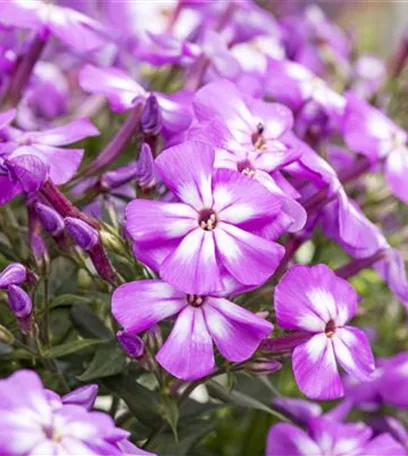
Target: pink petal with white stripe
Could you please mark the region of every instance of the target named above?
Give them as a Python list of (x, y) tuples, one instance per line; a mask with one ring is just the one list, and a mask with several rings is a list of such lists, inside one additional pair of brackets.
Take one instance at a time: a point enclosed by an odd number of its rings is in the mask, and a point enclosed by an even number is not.
[(273, 328), (271, 323), (240, 307), (225, 299), (208, 297), (205, 302), (203, 310), (207, 326), (215, 344), (223, 356), (227, 359), (234, 362), (241, 362), (251, 357), (258, 347), (260, 342), (270, 334)]
[(266, 452), (266, 456), (324, 456), (317, 444), (307, 435), (305, 431), (291, 424), (280, 423), (271, 427), (268, 436)]
[(188, 233), (198, 227), (197, 213), (189, 206), (181, 203), (171, 203), (141, 199), (136, 199), (127, 205), (126, 210), (126, 228), (128, 232), (132, 237), (134, 241), (157, 245), (162, 242), (180, 238)]
[(190, 294), (204, 295), (221, 290), (222, 286), (220, 275), (215, 252), (214, 236), (212, 232), (197, 228), (188, 234), (181, 242), (174, 252), (168, 256), (160, 268), (160, 276), (180, 290)]
[(275, 311), (280, 326), (287, 329), (300, 329), (313, 332), (323, 332), (327, 323), (331, 320), (336, 321), (337, 325), (343, 326), (356, 312), (358, 297), (354, 289), (344, 280), (336, 276), (332, 270), (323, 264), (312, 267), (302, 266), (294, 266), (283, 276), (275, 291)]
[(336, 357), (340, 364), (346, 372), (361, 381), (365, 381), (370, 380), (371, 376), (375, 369), (375, 364), (374, 359), (367, 337), (364, 332), (357, 328), (346, 326), (343, 328), (338, 328), (332, 337), (334, 350)]
[(259, 285), (263, 283), (274, 273), (284, 254), (284, 249), (281, 245), (252, 234), (232, 225), (226, 223), (220, 222), (214, 231), (217, 251), (218, 256), (224, 266), (232, 276), (240, 282), (246, 285)]
[(201, 378), (210, 373), (213, 369), (215, 364), (214, 357), (212, 340), (207, 328), (203, 314), (202, 308), (195, 308), (189, 305), (180, 313), (174, 326), (168, 338), (157, 355), (156, 358), (160, 365), (170, 373), (176, 377), (185, 380), (193, 380)]
[(211, 208), (213, 203), (212, 190), (211, 186), (212, 182), (212, 174), (215, 155), (213, 148), (204, 142), (187, 141), (179, 145), (177, 145), (165, 150), (155, 161), (155, 165), (158, 173), (168, 188), (180, 198), (180, 200), (198, 210), (205, 208)]
[(272, 221), (274, 217), (278, 214), (281, 207), (281, 202), (262, 185), (255, 180), (235, 171), (223, 168), (225, 169), (215, 169), (213, 177), (213, 188), (214, 204), (213, 208), (218, 214), (220, 220), (236, 225), (244, 226), (253, 223), (259, 228), (259, 224), (265, 224)]
[(142, 280), (124, 284), (117, 288), (112, 295), (112, 312), (115, 318), (127, 332), (134, 333), (138, 333), (148, 329), (157, 323), (177, 313), (187, 305), (185, 294), (177, 290), (170, 285), (160, 280)]
[(306, 343), (298, 346), (293, 350), (292, 361), (294, 375), (299, 388), (306, 396), (313, 399), (326, 400), (335, 399), (343, 396), (344, 392), (343, 385), (337, 368), (335, 356), (331, 340), (324, 334), (316, 334)]

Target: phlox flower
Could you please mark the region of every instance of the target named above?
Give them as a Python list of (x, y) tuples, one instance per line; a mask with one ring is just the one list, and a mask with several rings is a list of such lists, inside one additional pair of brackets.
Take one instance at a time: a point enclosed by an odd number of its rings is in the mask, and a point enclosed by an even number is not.
[(84, 454), (98, 456), (120, 456), (126, 454), (151, 455), (152, 454), (138, 449), (127, 440), (129, 435), (127, 431), (116, 427), (114, 422), (109, 415), (101, 412), (89, 411), (96, 396), (95, 385), (81, 390), (77, 390), (61, 398), (54, 391), (46, 390), (37, 374), (28, 370), (19, 370), (6, 379), (0, 381), (0, 454), (12, 456), (73, 455)]
[(344, 388), (338, 371), (337, 362), (349, 374), (361, 380), (368, 380), (374, 369), (374, 359), (366, 335), (359, 329), (346, 324), (354, 316), (357, 308), (358, 296), (354, 289), (344, 280), (337, 277), (331, 269), (324, 265), (318, 265), (313, 267), (299, 266), (292, 267), (284, 276), (275, 289), (275, 310), (278, 323), (282, 328), (309, 332), (311, 337), (308, 341), (295, 347), (292, 357), (293, 369), (296, 381), (301, 391), (310, 398), (323, 399), (334, 399), (344, 395)]
[(406, 132), (395, 124), (381, 112), (350, 92), (346, 97), (347, 102), (344, 119), (344, 136), (346, 143), (351, 150), (361, 153), (367, 156), (372, 163), (377, 163), (382, 162), (384, 166), (384, 171), (387, 182), (395, 196), (404, 202), (408, 204), (408, 186), (406, 177), (408, 170), (408, 157), (407, 136)]
[[(12, 127), (0, 128), (4, 142), (0, 144), (0, 204), (4, 204), (17, 194), (23, 191), (29, 193), (37, 191), (49, 177), (56, 185), (61, 185), (69, 181), (74, 175), (79, 167), (84, 153), (84, 149), (65, 149), (60, 147), (83, 139), (87, 137), (99, 135), (98, 129), (87, 119), (81, 119), (69, 123), (63, 126), (40, 131), (25, 132)], [(11, 122), (14, 117), (13, 111), (4, 126)], [(3, 113), (2, 117), (6, 118), (8, 113)]]
[(280, 423), (270, 429), (268, 436), (266, 456), (280, 456), (284, 455), (299, 456), (323, 456), (327, 455), (334, 456), (366, 456), (370, 455), (399, 456), (407, 454), (404, 448), (387, 432), (373, 437), (373, 430), (362, 423), (353, 423), (345, 424), (323, 417), (317, 417), (309, 420), (307, 432), (292, 424)]
[(236, 292), (239, 288), (227, 286), (229, 289), (220, 294), (196, 295), (187, 294), (160, 280), (143, 280), (125, 284), (116, 289), (112, 297), (112, 312), (116, 319), (125, 329), (127, 333), (134, 334), (147, 330), (166, 318), (175, 317), (175, 324), (168, 338), (157, 354), (156, 359), (166, 370), (176, 377), (186, 380), (199, 379), (212, 372), (215, 366), (213, 344), (214, 343), (222, 355), (231, 362), (241, 362), (250, 358), (256, 350), (260, 342), (269, 335), (273, 328), (271, 323), (224, 298), (227, 294)]
[(213, 169), (215, 155), (213, 147), (200, 142), (186, 142), (181, 145), (171, 147), (162, 153), (155, 161), (156, 172), (173, 194), (180, 200), (176, 203), (138, 199), (132, 201), (126, 208), (126, 229), (134, 241), (134, 251), (137, 258), (159, 273), (161, 278), (186, 293), (201, 295), (222, 290), (221, 274), (226, 274), (244, 285), (256, 286), (266, 281), (275, 270), (283, 255), (284, 249), (265, 235), (265, 228), (271, 227), (270, 232), (274, 232), (273, 225), (281, 206), (280, 201), (259, 183), (235, 171), (226, 169)]

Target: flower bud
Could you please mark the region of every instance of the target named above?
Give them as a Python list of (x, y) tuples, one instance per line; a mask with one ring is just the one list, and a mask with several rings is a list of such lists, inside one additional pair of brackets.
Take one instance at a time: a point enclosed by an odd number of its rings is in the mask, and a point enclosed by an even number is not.
[(266, 375), (274, 373), (282, 369), (282, 364), (278, 361), (273, 359), (263, 358), (263, 357), (255, 360), (247, 365), (247, 369), (251, 372), (257, 375)]
[(9, 305), (12, 311), (18, 319), (23, 319), (27, 317), (31, 314), (32, 310), (32, 303), (31, 299), (27, 293), (23, 289), (16, 285), (10, 285), (8, 288), (8, 293)]
[(40, 221), (44, 229), (51, 235), (55, 237), (59, 235), (63, 232), (64, 228), (64, 221), (62, 217), (52, 208), (41, 203), (37, 202), (34, 206), (35, 210)]
[(146, 188), (153, 187), (156, 183), (153, 166), (154, 160), (150, 147), (147, 143), (143, 143), (137, 164), (137, 176), (136, 174), (138, 184), (142, 189)]
[(129, 334), (125, 331), (120, 331), (115, 334), (123, 350), (129, 357), (137, 359), (141, 357), (144, 353), (144, 343), (141, 338), (136, 335)]
[(12, 181), (20, 184), (25, 193), (30, 193), (37, 192), (46, 180), (48, 175), (48, 166), (35, 154), (38, 153), (29, 146), (19, 147), (19, 154), (12, 155), (7, 159), (6, 164), (7, 168)]
[(78, 405), (90, 410), (93, 408), (98, 392), (98, 386), (94, 384), (87, 385), (78, 388), (67, 394), (61, 397), (64, 404)]
[(65, 217), (65, 224), (70, 234), (79, 247), (87, 251), (93, 248), (98, 243), (99, 239), (99, 235), (97, 231), (92, 227), (85, 222), (79, 219), (71, 217)]
[(108, 190), (112, 190), (117, 188), (136, 178), (137, 173), (138, 169), (138, 165), (134, 162), (127, 166), (115, 169), (106, 173), (102, 176), (102, 185), (104, 189)]
[(160, 132), (162, 127), (160, 106), (157, 99), (155, 95), (150, 95), (146, 101), (142, 114), (141, 119), (141, 124), (143, 132), (146, 134), (154, 136), (158, 135)]
[(0, 342), (10, 345), (13, 344), (13, 343), (15, 339), (14, 335), (9, 331), (4, 326), (0, 325)]
[(29, 242), (30, 246), (34, 259), (36, 263), (39, 268), (44, 268), (42, 267), (48, 268), (49, 264), (49, 258), (48, 249), (45, 243), (40, 234), (35, 232), (31, 232), (29, 236)]
[(27, 270), (22, 264), (18, 263), (12, 263), (3, 270), (0, 275), (0, 288), (6, 288), (10, 285), (15, 284), (13, 285), (19, 284), (25, 281), (27, 276)]

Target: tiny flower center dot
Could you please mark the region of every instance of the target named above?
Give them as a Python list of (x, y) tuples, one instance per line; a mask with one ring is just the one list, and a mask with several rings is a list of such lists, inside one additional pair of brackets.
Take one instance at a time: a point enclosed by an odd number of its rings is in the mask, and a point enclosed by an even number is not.
[(256, 132), (252, 134), (252, 143), (256, 149), (260, 149), (265, 145), (264, 130), (264, 124), (261, 122), (259, 122), (256, 127)]
[(211, 231), (216, 227), (217, 223), (217, 217), (215, 212), (211, 209), (204, 209), (200, 211), (198, 221), (199, 226), (204, 230), (209, 231)]
[(334, 320), (330, 320), (326, 325), (325, 329), (325, 333), (327, 337), (331, 338), (336, 331), (336, 324)]
[(198, 295), (187, 295), (187, 301), (191, 306), (195, 307), (199, 307), (203, 305), (205, 300), (206, 299), (202, 296)]

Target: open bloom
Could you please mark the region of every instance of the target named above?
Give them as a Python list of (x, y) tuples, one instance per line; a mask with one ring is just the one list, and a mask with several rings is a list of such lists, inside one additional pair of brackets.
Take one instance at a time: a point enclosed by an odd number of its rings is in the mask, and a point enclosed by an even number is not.
[[(70, 455), (84, 454), (98, 456), (118, 456), (131, 453), (125, 450), (128, 444), (134, 446), (127, 440), (129, 432), (116, 427), (111, 417), (104, 413), (87, 410), (92, 400), (89, 393), (84, 403), (79, 396), (80, 392), (61, 398), (53, 392), (45, 389), (40, 379), (36, 373), (26, 370), (19, 370), (8, 378), (0, 381), (0, 454), (15, 456)], [(138, 449), (134, 454), (145, 455), (151, 454)]]
[(309, 420), (307, 432), (291, 424), (280, 423), (272, 427), (269, 432), (266, 452), (266, 456), (280, 456), (284, 455), (297, 456), (322, 456), (326, 455), (335, 456), (369, 456), (373, 455), (394, 456), (407, 455), (405, 450), (388, 432), (373, 437), (373, 430), (362, 423), (343, 424), (325, 417), (317, 417)]
[(244, 97), (236, 85), (227, 80), (221, 80), (206, 85), (197, 92), (193, 100), (194, 111), (199, 122), (190, 131), (189, 135), (191, 139), (197, 139), (212, 144), (216, 149), (215, 162), (215, 167), (234, 169), (259, 181), (282, 201), (282, 212), (288, 220), (286, 224), (289, 231), (297, 231), (304, 226), (306, 219), (306, 213), (299, 203), (283, 190), (277, 175), (273, 173), (298, 159), (302, 152), (302, 148), (288, 146), (285, 141), (285, 134), (292, 129), (293, 121), (293, 115), (287, 107), (278, 103), (268, 103), (248, 96)]
[(350, 375), (366, 381), (374, 370), (374, 359), (366, 335), (359, 329), (346, 325), (356, 312), (358, 296), (354, 289), (344, 280), (337, 277), (331, 269), (324, 265), (318, 265), (313, 267), (295, 266), (286, 273), (276, 288), (275, 297), (275, 310), (278, 323), (282, 328), (309, 332), (311, 337), (308, 341), (297, 346), (293, 352), (292, 359), (294, 374), (300, 390), (309, 397), (319, 399), (333, 399), (344, 395), (344, 390), (337, 366), (337, 361)]
[(162, 278), (184, 292), (201, 295), (222, 290), (221, 274), (225, 272), (242, 284), (256, 286), (266, 281), (275, 270), (284, 253), (283, 247), (267, 238), (263, 230), (272, 225), (281, 207), (280, 202), (261, 184), (235, 171), (224, 169), (213, 169), (214, 151), (209, 145), (198, 142), (186, 142), (181, 145), (169, 148), (156, 159), (156, 170), (164, 182), (181, 202), (175, 203), (137, 199), (131, 202), (126, 209), (126, 229), (135, 242), (134, 249), (137, 258), (159, 273)]
[[(91, 93), (103, 95), (107, 97), (109, 101), (111, 109), (116, 112), (122, 112), (132, 108), (141, 103), (146, 101), (150, 95), (143, 87), (124, 71), (117, 68), (101, 68), (87, 64), (81, 71), (79, 75), (79, 82), (83, 90)], [(160, 110), (161, 119), (164, 134), (170, 135), (183, 130), (187, 128), (191, 122), (192, 116), (189, 106), (189, 96), (182, 92), (170, 95), (165, 95), (161, 93), (155, 93)]]
[(6, 203), (14, 196), (22, 191), (30, 192), (37, 191), (48, 177), (57, 185), (61, 185), (69, 181), (75, 174), (81, 162), (84, 153), (84, 149), (66, 149), (59, 147), (76, 142), (90, 136), (100, 135), (98, 130), (88, 119), (81, 119), (69, 123), (63, 126), (40, 131), (26, 132), (10, 127), (2, 129), (1, 133), (5, 142), (0, 144), (0, 204)]
[(344, 138), (349, 148), (356, 152), (362, 153), (368, 157), (372, 163), (383, 162), (384, 166), (385, 178), (393, 193), (403, 202), (408, 203), (408, 185), (406, 177), (408, 170), (408, 150), (407, 143), (408, 137), (405, 131), (399, 127), (378, 110), (369, 105), (366, 101), (360, 99), (351, 93), (347, 94), (347, 102), (344, 120)]
[(102, 47), (105, 45), (108, 37), (108, 32), (101, 24), (85, 15), (73, 9), (51, 4), (41, 0), (9, 0), (2, 3), (2, 13), (0, 17), (0, 22), (8, 26), (14, 26), (34, 30), (45, 38), (50, 33), (77, 51), (84, 52), (93, 51)]
[(240, 307), (224, 298), (226, 294), (236, 292), (231, 286), (227, 293), (204, 295), (193, 295), (187, 294), (160, 280), (143, 280), (125, 284), (116, 289), (112, 298), (112, 312), (116, 319), (125, 329), (127, 333), (135, 334), (147, 330), (162, 320), (174, 316), (177, 320), (167, 340), (157, 354), (157, 361), (169, 372), (176, 377), (186, 380), (198, 379), (210, 373), (215, 367), (213, 348), (213, 342), (222, 355), (231, 362), (241, 362), (250, 358), (256, 350), (260, 342), (272, 331), (273, 327), (271, 323)]

